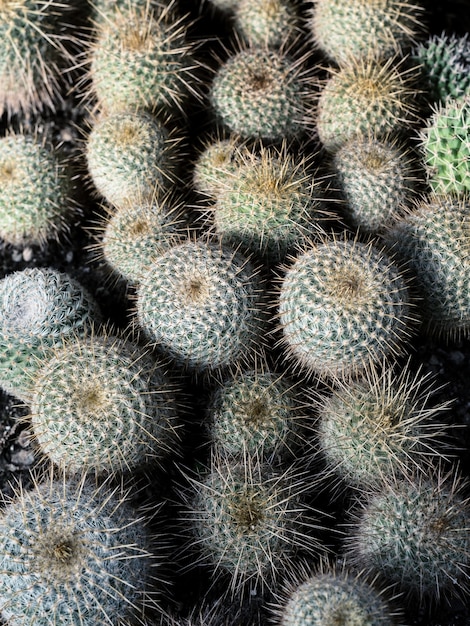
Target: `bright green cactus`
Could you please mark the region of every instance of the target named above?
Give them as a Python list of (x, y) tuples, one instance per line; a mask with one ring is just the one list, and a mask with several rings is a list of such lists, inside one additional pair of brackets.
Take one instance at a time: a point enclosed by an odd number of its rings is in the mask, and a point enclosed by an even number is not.
[(252, 46), (270, 46), (274, 48), (279, 48), (300, 34), (300, 18), (297, 6), (293, 0), (240, 0), (235, 5), (233, 18), (235, 27), (244, 39)]
[(43, 246), (48, 240), (58, 238), (68, 231), (73, 215), (77, 213), (77, 208), (73, 201), (73, 186), (70, 169), (60, 157), (58, 153), (44, 141), (32, 135), (20, 134), (8, 134), (0, 139), (0, 236), (6, 242), (16, 246), (37, 245)]
[(111, 336), (70, 339), (61, 347), (56, 347), (52, 355), (42, 360), (34, 379), (34, 390), (31, 402), (31, 422), (34, 439), (42, 453), (66, 472), (78, 474), (87, 472), (99, 474), (125, 470), (130, 471), (152, 461), (161, 462), (176, 445), (176, 399), (173, 387), (166, 375), (161, 364), (144, 349), (130, 341)]
[(337, 69), (331, 68), (332, 75), (327, 81), (319, 96), (317, 114), (317, 130), (319, 138), (327, 150), (333, 151), (357, 136), (366, 137), (374, 136), (378, 139), (389, 138), (408, 130), (416, 118), (414, 101), (417, 97), (417, 92), (413, 87), (413, 73), (406, 70), (392, 58), (384, 62), (373, 57), (346, 62)]
[(420, 67), (423, 85), (427, 98), (432, 102), (444, 102), (447, 98), (456, 99), (470, 94), (470, 39), (468, 33), (461, 35), (433, 35), (416, 47), (413, 57)]
[(257, 255), (271, 263), (275, 263), (284, 258), (287, 252), (292, 251), (295, 245), (304, 243), (320, 230), (320, 225), (328, 216), (323, 199), (325, 192), (321, 179), (311, 157), (294, 156), (283, 146), (279, 149), (262, 147), (259, 153), (246, 151), (236, 159), (237, 164), (221, 181), (219, 190), (213, 208), (213, 218), (215, 230), (221, 239)]
[(468, 336), (470, 332), (470, 206), (468, 200), (444, 196), (432, 196), (424, 198), (385, 234), (388, 244), (413, 274), (419, 296), (418, 304), (428, 333), (451, 337)]
[(320, 397), (317, 404), (319, 420), (317, 426), (318, 440), (328, 467), (346, 484), (361, 489), (377, 486), (398, 476), (409, 474), (412, 469), (427, 471), (438, 456), (445, 431), (444, 425), (437, 422), (435, 417), (448, 407), (448, 402), (434, 407), (429, 401), (433, 390), (426, 376), (418, 373), (414, 375), (405, 367), (397, 374), (393, 368), (386, 368), (381, 372), (369, 368), (362, 377), (350, 382), (336, 384), (328, 395)]
[(459, 475), (444, 476), (439, 472), (437, 476), (420, 474), (383, 486), (380, 491), (371, 494), (359, 508), (354, 510), (349, 534), (345, 541), (347, 559), (358, 567), (397, 586), (399, 590), (415, 602), (428, 606), (433, 599), (460, 594), (467, 597), (470, 566), (470, 536), (468, 530), (470, 523), (470, 503), (464, 492), (466, 487)]
[(98, 305), (93, 297), (76, 280), (64, 273), (51, 268), (31, 268), (9, 274), (0, 281), (0, 345), (2, 356), (0, 367), (0, 387), (29, 403), (32, 391), (32, 378), (38, 367), (39, 359), (44, 358), (54, 346), (59, 345), (69, 337), (88, 333), (102, 320)]
[(177, 155), (177, 139), (172, 138), (168, 130), (154, 117), (142, 111), (134, 113), (112, 113), (98, 119), (92, 127), (87, 139), (86, 148), (86, 156), (89, 175), (94, 185), (99, 192), (110, 204), (120, 208), (149, 202), (175, 182)]
[(421, 139), (424, 162), (427, 170), (428, 181), (433, 191), (440, 194), (449, 194), (460, 195), (470, 193), (470, 96), (455, 100), (449, 99), (433, 113), (421, 133)]
[(421, 19), (423, 9), (422, 4), (411, 0), (349, 0), (315, 0), (310, 26), (315, 43), (329, 58), (338, 63), (367, 57), (371, 54), (381, 58), (394, 56), (411, 46), (414, 40), (424, 29)]
[(371, 363), (379, 363), (403, 351), (409, 339), (412, 319), (409, 290), (405, 279), (395, 264), (384, 251), (370, 244), (345, 239), (325, 240), (303, 251), (287, 268), (279, 286), (279, 324), (285, 354), (293, 359), (296, 365), (307, 372), (325, 376), (337, 376), (343, 378), (358, 374)]
[(364, 137), (360, 137), (345, 143), (332, 156), (331, 164), (343, 202), (343, 210), (351, 226), (358, 228), (364, 233), (377, 234), (397, 218), (418, 192), (418, 167), (410, 153), (403, 147), (394, 142)]
[(291, 139), (301, 136), (305, 132), (307, 114), (311, 104), (308, 97), (309, 89), (306, 69), (300, 62), (291, 60), (285, 53), (262, 47), (255, 47), (242, 50), (232, 56), (217, 70), (210, 88), (209, 100), (217, 119), (223, 126), (244, 138), (262, 138), (266, 140), (280, 141), (284, 138)]
[(99, 624), (129, 624), (133, 618), (139, 623), (146, 606), (156, 605), (155, 592), (151, 589), (152, 571), (157, 563), (152, 551), (150, 531), (122, 496), (102, 485), (99, 489), (85, 481), (48, 480), (29, 491), (19, 488), (14, 498), (2, 510), (0, 516), (0, 577), (2, 590), (0, 605), (2, 616), (12, 626), (95, 626)]
[(252, 362), (258, 352), (263, 350), (266, 327), (264, 287), (257, 268), (245, 257), (232, 248), (202, 241), (190, 241), (172, 248), (160, 256), (141, 279), (137, 295), (137, 319), (148, 338), (180, 365), (196, 372), (210, 371)]

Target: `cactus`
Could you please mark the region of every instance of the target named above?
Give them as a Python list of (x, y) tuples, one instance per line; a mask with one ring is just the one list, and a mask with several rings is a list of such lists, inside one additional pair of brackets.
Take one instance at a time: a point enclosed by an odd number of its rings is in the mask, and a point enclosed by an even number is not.
[(197, 156), (194, 164), (193, 177), (193, 187), (200, 193), (210, 197), (217, 197), (223, 187), (225, 178), (233, 174), (236, 170), (240, 159), (245, 151), (245, 147), (242, 141), (236, 136), (230, 136), (229, 138), (212, 140), (206, 144)]
[(218, 121), (226, 128), (244, 138), (259, 138), (275, 141), (297, 138), (304, 133), (307, 125), (306, 119), (310, 105), (308, 72), (299, 60), (293, 61), (283, 52), (261, 47), (254, 47), (241, 50), (226, 61), (216, 72), (209, 93), (209, 100)]
[(0, 346), (2, 357), (0, 368), (0, 386), (26, 402), (30, 401), (32, 391), (31, 382), (34, 374), (37, 370), (39, 359), (44, 357), (53, 347), (74, 335), (85, 334), (102, 321), (98, 305), (95, 300), (81, 284), (65, 273), (49, 268), (31, 268), (9, 274), (0, 281)]
[(261, 257), (272, 264), (281, 260), (298, 244), (305, 243), (320, 227), (321, 220), (325, 221), (328, 215), (322, 200), (325, 191), (322, 187), (322, 179), (313, 165), (313, 157), (294, 156), (283, 144), (280, 148), (261, 148), (259, 153), (246, 151), (236, 159), (237, 165), (221, 181), (213, 212), (215, 230), (221, 239)]
[(160, 462), (175, 448), (176, 438), (175, 422), (177, 415), (174, 390), (160, 364), (148, 352), (132, 342), (111, 336), (70, 340), (62, 347), (55, 348), (53, 355), (43, 360), (34, 379), (34, 391), (31, 403), (31, 421), (34, 439), (42, 453), (68, 473), (94, 472), (98, 474), (134, 469), (152, 461)]
[(225, 381), (216, 388), (212, 394), (207, 407), (207, 420), (210, 440), (215, 449), (232, 457), (241, 456), (245, 453), (252, 458), (257, 456), (267, 459), (292, 457), (301, 445), (305, 456), (308, 443), (308, 411), (304, 395), (298, 384), (289, 381), (285, 375), (280, 375), (268, 369), (260, 371), (255, 370), (243, 371)]
[(296, 4), (293, 0), (240, 0), (236, 5), (234, 11), (234, 25), (243, 38), (252, 46), (266, 46), (278, 48), (295, 39), (296, 35), (300, 34), (300, 18)]
[(404, 52), (424, 29), (421, 19), (423, 8), (420, 3), (410, 0), (381, 0), (374, 2), (367, 0), (349, 0), (346, 4), (340, 0), (316, 0), (309, 25), (315, 43), (331, 60), (340, 63), (353, 59), (360, 59), (372, 54), (379, 58), (391, 57)]
[(388, 244), (413, 274), (420, 299), (418, 303), (427, 333), (456, 338), (470, 335), (470, 242), (469, 201), (464, 197), (460, 199), (449, 197), (432, 195), (423, 198), (399, 221), (385, 235)]
[(289, 569), (289, 565), (299, 551), (305, 551), (311, 558), (322, 554), (326, 551), (312, 529), (318, 527), (314, 511), (307, 501), (306, 492), (312, 490), (312, 477), (291, 467), (285, 471), (274, 470), (271, 466), (246, 457), (238, 462), (212, 456), (210, 469), (201, 477), (192, 480), (192, 487), (187, 495), (189, 520), (191, 535), (188, 542), (193, 546), (195, 542), (202, 552), (201, 559), (214, 565), (214, 575), (225, 575), (232, 595), (237, 594), (243, 597), (248, 584), (256, 595), (272, 588), (282, 573)]
[(383, 486), (381, 490), (368, 497), (365, 503), (353, 513), (349, 536), (345, 540), (347, 559), (359, 567), (397, 586), (409, 599), (426, 606), (441, 596), (465, 594), (468, 587), (470, 556), (470, 539), (468, 531), (470, 520), (470, 501), (464, 495), (465, 484), (458, 474), (446, 477), (439, 471), (436, 476), (417, 475)]
[(104, 486), (97, 488), (84, 481), (55, 481), (51, 478), (28, 491), (19, 488), (15, 496), (2, 510), (0, 516), (0, 562), (2, 594), (0, 600), (1, 613), (11, 626), (95, 626), (99, 624), (124, 624), (143, 615), (145, 606), (157, 605), (151, 587), (152, 570), (157, 562), (151, 551), (150, 533), (142, 519), (137, 519), (136, 514), (124, 498)]
[(332, 155), (331, 164), (343, 202), (343, 210), (351, 226), (369, 234), (378, 234), (400, 216), (404, 207), (408, 206), (419, 190), (418, 165), (406, 149), (394, 142), (361, 137), (347, 142)]
[(152, 200), (175, 182), (177, 156), (176, 147), (178, 142), (156, 118), (144, 112), (135, 113), (112, 113), (100, 118), (95, 122), (87, 139), (86, 148), (86, 156), (89, 175), (94, 185), (101, 195), (111, 204), (119, 208), (139, 203), (144, 204)]
[(214, 371), (242, 363), (251, 363), (259, 351), (263, 349), (263, 336), (266, 324), (263, 282), (258, 275), (259, 271), (247, 258), (230, 248), (214, 243), (206, 243), (202, 241), (188, 241), (172, 248), (160, 256), (157, 263), (153, 264), (142, 278), (137, 293), (137, 320), (150, 340), (178, 364), (195, 372)]
[(426, 377), (419, 372), (413, 376), (406, 366), (398, 374), (391, 368), (386, 368), (381, 372), (369, 368), (360, 379), (334, 386), (328, 396), (321, 396), (317, 402), (319, 419), (317, 430), (320, 446), (329, 468), (347, 484), (361, 489), (377, 486), (396, 477), (408, 474), (413, 470), (427, 471), (438, 456), (445, 432), (444, 425), (435, 422), (435, 416), (447, 408), (449, 403), (433, 406), (428, 403), (433, 390)]
[(416, 47), (413, 57), (420, 67), (422, 84), (428, 98), (431, 102), (440, 103), (448, 99), (456, 99), (470, 94), (470, 39), (468, 33), (461, 35), (433, 35)]
[(428, 177), (428, 181), (433, 191), (440, 194), (464, 195), (470, 193), (470, 96), (455, 100), (449, 99), (434, 112), (421, 133), (421, 140), (423, 155)]
[(57, 0), (2, 0), (0, 7), (0, 39), (2, 43), (0, 54), (0, 115), (6, 113), (8, 117), (17, 114), (30, 118), (45, 108), (53, 108), (61, 100), (60, 89), (64, 77), (75, 62), (71, 54), (69, 45), (73, 38), (68, 22), (73, 10), (73, 3), (67, 3)]
[(418, 97), (413, 85), (414, 73), (402, 68), (403, 63), (390, 59), (384, 62), (372, 57), (346, 62), (337, 69), (331, 68), (331, 74), (319, 96), (317, 115), (317, 131), (320, 140), (328, 151), (333, 151), (357, 136), (364, 137), (373, 136), (378, 139), (390, 138), (408, 130), (416, 119), (413, 101)]
[(279, 325), (282, 332), (281, 342), (287, 355), (293, 357), (296, 365), (310, 373), (315, 373), (321, 376), (337, 376), (343, 378), (358, 374), (370, 363), (379, 363), (403, 351), (411, 331), (411, 319), (410, 296), (407, 282), (394, 263), (384, 251), (372, 245), (350, 240), (344, 239), (325, 240), (305, 250), (287, 267), (279, 289)]
[(0, 140), (0, 236), (6, 242), (15, 246), (37, 245), (44, 246), (47, 241), (62, 236), (69, 229), (72, 215), (78, 211), (73, 199), (73, 186), (70, 169), (55, 151), (44, 141), (35, 135), (18, 134), (8, 134)]
[(187, 41), (186, 34), (189, 25), (185, 16), (177, 17), (175, 13), (176, 1), (172, 0), (165, 5), (161, 4), (158, 11), (152, 9), (149, 4), (117, 7), (103, 20), (98, 22), (96, 37), (90, 51), (90, 77), (92, 81), (92, 95), (96, 97), (99, 109), (108, 112), (132, 112), (143, 110), (159, 114), (173, 115), (178, 112), (184, 113), (184, 105), (190, 95), (197, 95), (196, 71), (199, 66), (194, 57), (194, 45)]

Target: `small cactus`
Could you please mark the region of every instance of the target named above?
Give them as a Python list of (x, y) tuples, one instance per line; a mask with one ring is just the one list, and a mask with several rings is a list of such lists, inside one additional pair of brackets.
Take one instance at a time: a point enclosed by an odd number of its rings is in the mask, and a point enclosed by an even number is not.
[(293, 41), (301, 33), (299, 12), (294, 0), (238, 0), (234, 10), (234, 25), (243, 38), (252, 46), (267, 46), (279, 49), (289, 41)]
[(331, 60), (340, 63), (353, 59), (360, 59), (372, 54), (380, 58), (392, 57), (409, 48), (416, 38), (424, 29), (421, 19), (423, 8), (421, 4), (412, 0), (381, 0), (374, 2), (367, 0), (350, 0), (346, 3), (341, 0), (315, 0), (310, 26), (315, 43)]
[(243, 143), (237, 136), (233, 135), (228, 138), (212, 140), (204, 146), (195, 160), (193, 174), (193, 187), (200, 193), (213, 198), (218, 196), (224, 185), (225, 178), (236, 171), (239, 159), (243, 155), (245, 148)]
[(411, 311), (409, 290), (406, 281), (396, 265), (384, 251), (371, 244), (366, 244), (344, 238), (323, 241), (306, 249), (287, 267), (279, 289), (279, 326), (282, 331), (281, 342), (287, 354), (295, 360), (296, 365), (309, 372), (328, 377), (333, 376), (344, 378), (358, 374), (371, 363), (379, 363), (403, 351), (410, 334)]

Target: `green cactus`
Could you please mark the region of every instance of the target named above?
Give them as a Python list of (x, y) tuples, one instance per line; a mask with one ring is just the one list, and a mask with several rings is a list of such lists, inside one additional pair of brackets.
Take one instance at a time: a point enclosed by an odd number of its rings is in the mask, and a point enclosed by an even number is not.
[(15, 497), (0, 512), (0, 573), (2, 591), (0, 605), (2, 616), (12, 626), (93, 626), (99, 624), (128, 625), (132, 618), (139, 620), (143, 614), (145, 606), (156, 605), (155, 594), (151, 588), (152, 570), (158, 562), (153, 555), (149, 530), (122, 496), (102, 485), (99, 489), (85, 481), (48, 480), (29, 491), (19, 488)]
[(198, 94), (196, 74), (199, 65), (194, 56), (194, 45), (187, 40), (186, 33), (189, 26), (186, 16), (180, 17), (175, 14), (176, 1), (172, 0), (166, 4), (159, 4), (158, 11), (152, 9), (149, 4), (117, 7), (103, 20), (98, 22), (96, 36), (90, 51), (90, 77), (92, 81), (92, 96), (96, 97), (99, 109), (106, 112), (132, 112), (143, 110), (159, 114), (173, 115), (177, 113), (184, 113), (184, 105), (189, 96), (194, 96)]
[(352, 563), (389, 583), (395, 584), (409, 599), (428, 607), (433, 599), (467, 593), (470, 561), (470, 537), (468, 531), (470, 520), (470, 503), (464, 494), (465, 484), (455, 471), (452, 476), (419, 474), (382, 487), (380, 492), (374, 493), (353, 513), (350, 532), (345, 541), (347, 559)]
[(306, 399), (299, 385), (292, 382), (283, 374), (279, 375), (267, 369), (261, 371), (253, 370), (243, 371), (227, 379), (215, 389), (210, 398), (207, 408), (207, 422), (210, 440), (213, 446), (222, 453), (234, 457), (241, 456), (245, 453), (253, 457), (257, 455), (266, 459), (292, 457), (302, 445), (302, 454), (307, 454), (309, 423), (312, 419), (308, 414)]
[(412, 326), (409, 290), (405, 279), (395, 264), (384, 251), (373, 245), (350, 240), (344, 239), (325, 240), (305, 250), (287, 267), (279, 289), (279, 326), (282, 331), (282, 343), (286, 356), (292, 357), (299, 368), (323, 376), (337, 376), (343, 378), (358, 374), (370, 363), (379, 363), (400, 353), (407, 344)]
[(421, 133), (421, 141), (424, 161), (427, 171), (428, 181), (433, 191), (440, 194), (447, 194), (462, 195), (470, 193), (470, 96), (456, 100), (448, 99), (444, 105), (440, 106), (428, 120), (425, 127)]
[(175, 181), (177, 157), (177, 139), (153, 116), (141, 111), (134, 113), (112, 113), (100, 118), (93, 124), (86, 143), (86, 156), (89, 175), (98, 192), (112, 205), (119, 208), (151, 202), (156, 196), (164, 191)]
[(163, 370), (162, 365), (145, 350), (130, 341), (111, 336), (69, 339), (62, 347), (56, 347), (52, 356), (43, 360), (34, 379), (34, 391), (31, 402), (31, 421), (34, 439), (42, 453), (67, 473), (93, 472), (99, 474), (134, 469), (152, 461), (161, 462), (176, 446), (176, 398), (173, 387)]
[(232, 56), (217, 70), (210, 88), (209, 100), (217, 119), (223, 126), (244, 138), (259, 138), (275, 141), (297, 138), (305, 132), (307, 114), (311, 104), (309, 102), (308, 73), (301, 62), (291, 60), (285, 53), (262, 47), (254, 47), (241, 50)]
[(172, 248), (160, 256), (141, 279), (137, 295), (137, 319), (148, 338), (181, 366), (196, 372), (210, 372), (244, 363), (250, 364), (263, 347), (266, 328), (264, 284), (259, 275), (259, 270), (245, 257), (233, 249), (214, 243), (207, 243), (201, 240), (187, 242)]
[(328, 151), (333, 151), (357, 136), (361, 137), (390, 138), (406, 131), (416, 120), (415, 103), (418, 94), (413, 85), (414, 73), (404, 69), (401, 62), (390, 59), (384, 62), (373, 57), (345, 62), (337, 69), (330, 68), (331, 74), (319, 96), (317, 112), (317, 131), (320, 140)]
[(351, 226), (369, 234), (378, 234), (387, 226), (400, 216), (403, 209), (416, 195), (419, 189), (418, 166), (410, 153), (403, 147), (394, 142), (364, 137), (360, 137), (343, 144), (332, 156), (331, 165), (343, 203), (343, 210)]
[(391, 368), (386, 368), (381, 372), (369, 368), (360, 379), (334, 386), (329, 395), (320, 397), (317, 403), (319, 419), (317, 428), (319, 443), (328, 466), (346, 484), (361, 489), (377, 486), (396, 477), (408, 474), (413, 470), (427, 471), (438, 456), (445, 432), (444, 424), (436, 422), (435, 417), (449, 406), (449, 402), (434, 407), (428, 402), (433, 390), (427, 378), (419, 372), (413, 376), (406, 366), (398, 374)]
[(19, 133), (8, 134), (0, 139), (0, 236), (6, 242), (15, 246), (37, 245), (42, 246), (49, 240), (61, 237), (69, 229), (72, 216), (79, 210), (73, 200), (73, 185), (70, 169), (55, 150), (38, 137)]
[(252, 46), (267, 46), (279, 49), (281, 46), (285, 46), (287, 42), (295, 39), (301, 33), (300, 18), (297, 6), (293, 0), (240, 0), (236, 4), (234, 10), (234, 25), (243, 38)]
[(47, 108), (53, 109), (61, 99), (60, 86), (64, 84), (64, 77), (75, 63), (69, 45), (73, 38), (70, 26), (74, 3), (66, 3), (60, 0), (2, 0), (0, 7), (0, 39), (2, 43), (0, 50), (0, 115), (6, 113), (8, 117), (18, 114), (29, 118)]
[(234, 245), (240, 245), (242, 249), (260, 256), (269, 263), (277, 263), (298, 244), (304, 243), (320, 230), (320, 224), (330, 216), (323, 201), (325, 190), (317, 168), (313, 164), (313, 158), (293, 155), (284, 145), (280, 148), (261, 148), (259, 152), (245, 152), (236, 159), (237, 165), (221, 180), (219, 192), (213, 207), (213, 219), (216, 232), (222, 240)]
[(225, 178), (235, 172), (239, 161), (245, 151), (245, 147), (242, 141), (237, 137), (233, 135), (228, 138), (218, 139), (209, 141), (198, 154), (194, 164), (193, 177), (193, 187), (200, 193), (213, 198), (217, 197), (223, 186)]
[(470, 39), (467, 32), (463, 35), (433, 35), (417, 46), (414, 52), (413, 57), (420, 67), (423, 86), (426, 95), (429, 100), (436, 103), (443, 102), (449, 98), (456, 99), (470, 94)]
[(212, 457), (210, 469), (203, 475), (192, 480), (192, 487), (187, 495), (188, 504), (189, 542), (193, 547), (195, 542), (202, 554), (201, 559), (214, 564), (213, 575), (226, 577), (232, 596), (237, 594), (243, 597), (249, 583), (252, 593), (257, 595), (273, 588), (280, 575), (288, 569), (299, 550), (307, 552), (311, 558), (324, 554), (325, 550), (313, 529), (319, 528), (315, 513), (307, 499), (306, 493), (313, 490), (312, 477), (291, 467), (285, 471), (274, 470), (272, 466), (259, 463), (257, 459), (245, 457), (238, 462), (220, 457)]
[(422, 198), (406, 216), (395, 224), (385, 235), (388, 244), (413, 274), (420, 299), (418, 303), (427, 333), (449, 337), (469, 336), (470, 332), (470, 226), (469, 202), (466, 198), (456, 199), (451, 197), (430, 195)]
[(421, 19), (424, 6), (413, 0), (380, 0), (372, 2), (368, 0), (350, 0), (346, 3), (341, 0), (315, 0), (310, 27), (316, 46), (320, 49), (332, 60), (338, 63), (367, 57), (371, 54), (381, 58), (391, 57), (404, 52), (424, 29)]
[(0, 281), (0, 349), (2, 356), (0, 364), (0, 386), (24, 401), (29, 402), (32, 394), (32, 378), (38, 367), (39, 359), (43, 358), (55, 346), (72, 336), (86, 334), (100, 323), (101, 316), (97, 302), (80, 283), (65, 273), (49, 268), (28, 268), (8, 275)]

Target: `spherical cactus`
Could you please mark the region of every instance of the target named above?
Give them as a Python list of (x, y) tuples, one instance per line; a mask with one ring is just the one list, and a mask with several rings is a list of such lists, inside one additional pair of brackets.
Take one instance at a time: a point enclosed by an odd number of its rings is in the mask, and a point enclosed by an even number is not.
[(212, 197), (216, 197), (223, 187), (225, 178), (235, 172), (238, 164), (245, 151), (244, 143), (235, 135), (225, 139), (219, 139), (210, 141), (201, 151), (198, 155), (194, 164), (193, 179), (193, 187), (200, 193)]
[(217, 70), (210, 88), (209, 100), (217, 118), (223, 126), (245, 138), (253, 137), (276, 141), (298, 137), (305, 132), (309, 107), (309, 90), (305, 67), (298, 61), (291, 60), (285, 53), (262, 47), (254, 47), (241, 50), (232, 56)]
[(470, 96), (456, 100), (450, 99), (431, 116), (421, 134), (421, 140), (424, 160), (428, 176), (428, 181), (433, 191), (440, 194), (451, 194), (458, 195), (470, 193)]
[(39, 359), (44, 357), (53, 347), (65, 341), (68, 337), (88, 333), (101, 322), (101, 316), (97, 302), (80, 283), (66, 274), (51, 268), (31, 268), (9, 274), (0, 281), (0, 344), (2, 355), (0, 367), (0, 386), (21, 399), (29, 402), (32, 391), (32, 378), (38, 367)]
[(288, 589), (284, 592), (285, 598), (275, 610), (275, 623), (279, 626), (392, 626), (396, 624), (397, 611), (386, 598), (384, 593), (371, 584), (364, 576), (350, 573), (344, 568), (323, 566), (316, 572), (288, 585)]
[(66, 3), (56, 0), (2, 0), (0, 7), (0, 38), (2, 42), (0, 54), (0, 116), (6, 112), (8, 116), (19, 114), (29, 117), (41, 111), (46, 107), (53, 108), (60, 99), (60, 84), (67, 73), (76, 62), (64, 42), (71, 41), (73, 37), (69, 23), (74, 3)]
[(175, 2), (172, 0), (154, 12), (148, 3), (124, 6), (115, 9), (103, 20), (98, 23), (96, 37), (90, 52), (90, 73), (93, 95), (97, 98), (99, 109), (110, 112), (147, 110), (151, 112), (170, 114), (183, 111), (185, 102), (189, 96), (197, 94), (196, 70), (197, 66), (194, 56), (194, 46), (187, 41), (186, 34), (188, 26), (186, 17), (175, 17)]
[(300, 32), (300, 18), (296, 4), (293, 0), (241, 0), (235, 5), (234, 16), (234, 23), (237, 30), (246, 41), (252, 46), (268, 46), (279, 48), (295, 38)]
[(444, 425), (438, 423), (434, 418), (449, 405), (432, 406), (428, 400), (433, 390), (427, 378), (419, 373), (413, 375), (406, 367), (398, 374), (391, 368), (386, 368), (381, 372), (369, 368), (360, 379), (334, 386), (329, 395), (320, 397), (317, 402), (319, 420), (317, 428), (319, 444), (328, 467), (346, 484), (361, 489), (377, 486), (396, 477), (408, 474), (413, 470), (427, 471), (437, 457), (445, 430)]
[(110, 204), (120, 208), (138, 203), (143, 204), (151, 201), (175, 181), (177, 156), (176, 146), (177, 141), (156, 118), (144, 112), (136, 113), (113, 113), (100, 118), (94, 123), (86, 143), (86, 155), (88, 170), (91, 180), (98, 191)]
[(311, 157), (294, 156), (283, 146), (279, 149), (261, 149), (259, 154), (246, 152), (237, 159), (238, 164), (221, 182), (213, 209), (214, 229), (221, 239), (261, 257), (270, 263), (275, 263), (283, 259), (288, 251), (292, 251), (296, 244), (304, 243), (319, 230), (321, 222), (326, 220), (328, 215), (323, 198), (325, 191), (321, 179)]
[(202, 553), (201, 559), (215, 565), (214, 574), (227, 576), (232, 593), (242, 594), (249, 582), (253, 594), (257, 594), (272, 588), (280, 575), (288, 569), (291, 561), (303, 550), (311, 558), (323, 554), (325, 550), (313, 529), (318, 527), (318, 521), (312, 508), (307, 502), (306, 491), (312, 491), (312, 476), (296, 471), (293, 467), (283, 472), (274, 469), (269, 465), (261, 464), (255, 459), (246, 458), (238, 463), (220, 458), (213, 458), (210, 470), (199, 479), (194, 479), (192, 488), (188, 495), (188, 520), (191, 532), (190, 543), (199, 547)]
[(279, 288), (279, 325), (282, 332), (281, 341), (286, 353), (294, 359), (296, 365), (310, 373), (315, 373), (321, 376), (337, 376), (343, 378), (358, 374), (370, 363), (379, 363), (403, 351), (409, 337), (411, 314), (409, 289), (406, 281), (393, 261), (380, 249), (371, 245), (345, 239), (325, 240), (304, 251), (287, 268)]
[(343, 203), (343, 210), (351, 226), (369, 234), (379, 234), (381, 230), (400, 216), (404, 206), (408, 206), (419, 190), (418, 166), (406, 149), (394, 142), (372, 138), (360, 137), (345, 143), (332, 155), (331, 167), (336, 179)]
[(158, 562), (151, 552), (150, 533), (146, 526), (124, 499), (105, 487), (97, 488), (83, 481), (54, 481), (50, 479), (29, 491), (19, 489), (15, 498), (2, 509), (0, 516), (0, 563), (2, 592), (0, 600), (1, 613), (11, 626), (24, 626), (29, 623), (38, 626), (95, 626), (99, 624), (124, 624), (143, 615), (145, 606), (156, 605), (151, 588), (152, 570)]
[(411, 74), (403, 69), (400, 64), (391, 59), (384, 62), (371, 57), (359, 60), (346, 62), (339, 69), (331, 70), (332, 74), (320, 94), (318, 102), (317, 119), (317, 130), (319, 138), (327, 150), (332, 151), (357, 136), (367, 137), (372, 136), (380, 139), (399, 134), (410, 127), (416, 118), (413, 101), (417, 96), (411, 78)]
[(276, 457), (291, 458), (302, 445), (302, 454), (306, 454), (308, 443), (308, 431), (312, 418), (307, 409), (306, 397), (299, 385), (292, 382), (285, 376), (266, 369), (261, 371), (253, 370), (243, 371), (221, 383), (212, 394), (207, 407), (207, 418), (210, 440), (213, 446), (222, 453), (234, 457), (241, 456), (245, 453), (253, 457), (258, 456), (270, 459)]
[(420, 66), (422, 83), (428, 99), (432, 102), (444, 102), (447, 98), (456, 99), (470, 94), (470, 39), (468, 34), (460, 35), (433, 35), (416, 47), (413, 57)]
[(468, 336), (470, 332), (470, 210), (469, 200), (442, 196), (431, 196), (423, 199), (385, 234), (388, 243), (413, 274), (420, 298), (418, 302), (426, 330), (430, 333), (450, 337)]
[(410, 477), (382, 487), (381, 491), (375, 493), (354, 513), (349, 536), (345, 539), (347, 558), (361, 568), (394, 584), (409, 597), (428, 606), (432, 599), (447, 595), (464, 594), (468, 587), (470, 559), (470, 539), (468, 531), (470, 520), (470, 502), (463, 494), (464, 484), (458, 477), (427, 476), (420, 473), (415, 479)]
[(67, 231), (73, 214), (77, 209), (73, 201), (73, 187), (70, 170), (55, 151), (43, 141), (31, 135), (17, 134), (9, 134), (0, 139), (0, 236), (8, 243), (16, 246), (35, 245), (44, 245), (48, 240), (60, 237)]
[(162, 254), (141, 279), (137, 296), (137, 318), (143, 330), (156, 345), (180, 365), (196, 372), (212, 371), (246, 362), (250, 363), (263, 348), (263, 335), (266, 329), (264, 287), (257, 268), (245, 257), (231, 248), (201, 241), (191, 241), (174, 247)]
[(31, 403), (31, 421), (34, 438), (41, 452), (66, 472), (75, 473), (93, 472), (99, 474), (134, 469), (152, 461), (161, 462), (176, 445), (176, 399), (173, 388), (159, 363), (145, 350), (129, 341), (110, 336), (67, 340), (63, 347), (56, 347), (52, 356), (43, 360), (34, 379), (34, 391)]
[(416, 37), (424, 30), (421, 20), (423, 9), (420, 3), (410, 0), (380, 0), (374, 3), (367, 0), (349, 0), (346, 4), (340, 0), (315, 0), (310, 27), (315, 43), (329, 58), (338, 63), (346, 61), (352, 58), (358, 59), (366, 57), (372, 53), (381, 58), (394, 56), (410, 47)]

